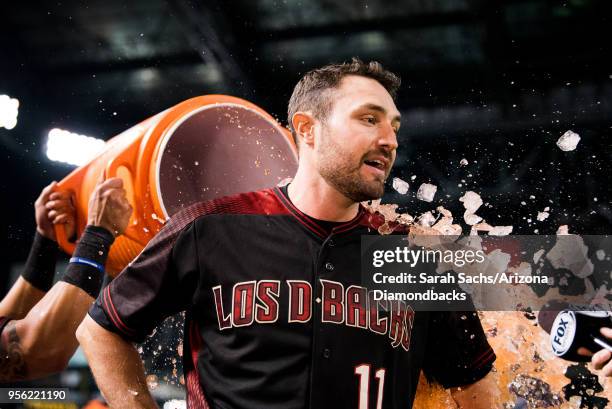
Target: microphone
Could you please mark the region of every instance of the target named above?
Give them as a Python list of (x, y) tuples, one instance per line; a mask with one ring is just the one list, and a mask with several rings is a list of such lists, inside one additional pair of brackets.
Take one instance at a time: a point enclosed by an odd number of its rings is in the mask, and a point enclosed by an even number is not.
[[(607, 311), (574, 311), (566, 309), (557, 314), (550, 328), (550, 340), (553, 353), (557, 356), (568, 361), (581, 362), (586, 362), (590, 360), (590, 357), (578, 354), (578, 349), (583, 346), (592, 352), (596, 352), (601, 349), (606, 349), (612, 352), (612, 344), (599, 334), (602, 327), (612, 327), (612, 315)], [(541, 325), (545, 330), (547, 328)]]

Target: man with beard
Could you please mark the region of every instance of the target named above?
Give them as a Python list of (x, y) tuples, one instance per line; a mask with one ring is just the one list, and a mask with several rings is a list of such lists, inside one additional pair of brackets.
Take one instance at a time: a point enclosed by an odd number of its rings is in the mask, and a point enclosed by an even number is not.
[(290, 185), (198, 203), (174, 216), (134, 262), (103, 291), (76, 333), (104, 396), (112, 408), (155, 408), (155, 404), (147, 389), (142, 363), (131, 342), (142, 341), (163, 318), (180, 311), (187, 311), (183, 355), (188, 408), (257, 408), (276, 409), (307, 408), (411, 408), (420, 371), (449, 389), (461, 408), (492, 408), (493, 386), (487, 376), (495, 358), (475, 314), (460, 318), (452, 313), (416, 313), (403, 302), (374, 301), (368, 289), (360, 285), (360, 237), (365, 234), (377, 234), (381, 216), (369, 213), (359, 202), (380, 198), (396, 154), (400, 115), (393, 101), (400, 79), (377, 63), (354, 60), (350, 63), (329, 65), (307, 73), (296, 86), (289, 103), (289, 123), (299, 149), (299, 167)]

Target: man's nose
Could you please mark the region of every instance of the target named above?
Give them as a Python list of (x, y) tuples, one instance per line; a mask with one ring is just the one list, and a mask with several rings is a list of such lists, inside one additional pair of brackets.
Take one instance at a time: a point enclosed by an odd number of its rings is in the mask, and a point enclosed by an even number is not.
[(398, 148), (398, 144), (397, 137), (395, 129), (391, 126), (392, 125), (388, 123), (380, 129), (378, 142), (379, 146), (384, 146), (387, 150), (392, 151), (396, 150)]

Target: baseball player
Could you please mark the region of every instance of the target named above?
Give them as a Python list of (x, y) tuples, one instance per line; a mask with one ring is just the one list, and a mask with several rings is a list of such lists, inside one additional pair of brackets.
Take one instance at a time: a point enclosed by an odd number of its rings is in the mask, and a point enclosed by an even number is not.
[(186, 310), (183, 355), (188, 408), (253, 409), (333, 408), (370, 409), (411, 408), (420, 371), (449, 389), (461, 408), (492, 408), (495, 388), (487, 376), (495, 359), (476, 314), (414, 312), (407, 303), (376, 301), (360, 281), (360, 236), (377, 233), (381, 215), (370, 214), (359, 202), (381, 197), (396, 154), (400, 115), (393, 101), (400, 79), (377, 63), (354, 60), (350, 63), (330, 65), (308, 72), (295, 87), (289, 103), (289, 123), (299, 148), (299, 167), (291, 184), (199, 203), (173, 216), (140, 255), (103, 291), (76, 332), (101, 390), (111, 408), (155, 408), (155, 404), (147, 388), (143, 365), (131, 342), (141, 342), (165, 317)]
[(54, 224), (66, 224), (67, 237), (71, 237), (75, 231), (74, 209), (68, 192), (54, 192), (55, 182), (46, 187), (35, 202), (36, 234), (24, 271), (0, 304), (0, 382), (17, 381), (42, 377), (63, 370), (79, 344), (75, 337), (76, 329), (99, 292), (104, 277), (103, 266), (116, 235), (121, 234), (127, 225), (132, 210), (126, 198), (121, 179), (115, 178), (99, 183), (89, 200), (88, 225), (78, 243), (70, 263), (60, 281), (54, 284), (56, 258), (59, 252), (55, 239)]

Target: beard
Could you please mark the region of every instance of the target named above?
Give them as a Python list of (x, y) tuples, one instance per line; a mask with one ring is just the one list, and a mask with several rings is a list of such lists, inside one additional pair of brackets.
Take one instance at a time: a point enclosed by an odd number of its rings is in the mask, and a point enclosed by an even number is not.
[(328, 183), (345, 196), (355, 202), (360, 202), (379, 199), (384, 195), (384, 180), (373, 180), (369, 181), (365, 180), (360, 171), (364, 163), (365, 156), (358, 159), (351, 158), (351, 154), (340, 145), (336, 143), (324, 127), (322, 138), (317, 150), (318, 161), (317, 164), (317, 169), (319, 173)]

